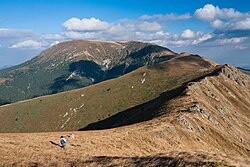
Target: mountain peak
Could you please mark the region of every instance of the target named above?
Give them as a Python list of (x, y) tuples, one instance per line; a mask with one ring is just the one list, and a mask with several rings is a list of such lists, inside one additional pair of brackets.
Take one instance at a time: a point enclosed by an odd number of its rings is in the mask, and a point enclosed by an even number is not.
[[(108, 41), (86, 40), (75, 40), (71, 41), (66, 41), (55, 45), (43, 51), (36, 57), (22, 64), (0, 72), (0, 78), (1, 82), (0, 87), (0, 93), (6, 97), (0, 97), (3, 101), (12, 102), (31, 98), (37, 96), (60, 92), (63, 91), (83, 87), (109, 79), (117, 77), (130, 72), (140, 67), (155, 64), (172, 58), (177, 56), (177, 54), (166, 48), (153, 44), (133, 41), (129, 42), (116, 42)], [(7, 91), (14, 91), (18, 92), (19, 96), (8, 97), (12, 95)], [(13, 87), (3, 84), (6, 82)], [(36, 82), (33, 78), (39, 78)], [(13, 85), (21, 84), (17, 87)]]

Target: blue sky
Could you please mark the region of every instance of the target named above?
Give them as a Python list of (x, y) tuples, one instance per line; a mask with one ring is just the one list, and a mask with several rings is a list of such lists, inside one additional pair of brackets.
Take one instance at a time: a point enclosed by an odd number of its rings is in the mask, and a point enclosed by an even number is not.
[(221, 64), (228, 63), (238, 66), (250, 67), (250, 2), (247, 0), (171, 0), (128, 0), (124, 1), (118, 0), (0, 0), (0, 66), (19, 64), (37, 55), (43, 50), (57, 43), (65, 40), (82, 39), (126, 41), (133, 40), (150, 42), (165, 46), (177, 52), (185, 51), (203, 55)]

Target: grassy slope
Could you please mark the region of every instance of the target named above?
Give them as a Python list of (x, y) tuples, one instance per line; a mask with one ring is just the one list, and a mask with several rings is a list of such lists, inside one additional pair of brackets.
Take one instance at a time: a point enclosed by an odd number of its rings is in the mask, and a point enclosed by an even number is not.
[[(157, 110), (165, 111), (165, 114), (149, 121), (142, 122), (128, 126), (98, 131), (68, 132), (34, 133), (0, 133), (0, 166), (226, 166), (230, 165), (239, 166), (249, 166), (249, 116), (250, 78), (229, 66), (223, 66), (217, 75), (211, 75), (194, 82), (189, 82), (187, 86), (187, 90), (177, 97), (168, 101)], [(204, 62), (194, 61), (188, 57), (183, 57), (178, 60), (168, 62), (153, 68), (147, 68), (149, 73), (150, 70), (155, 70), (162, 74), (159, 70), (165, 69), (165, 73), (169, 72), (168, 77), (170, 77), (174, 69), (175, 75), (182, 79), (193, 78), (184, 74), (187, 72), (198, 72)], [(63, 151), (58, 144), (61, 135), (65, 135), (68, 142), (68, 148)], [(158, 80), (164, 81), (167, 74)], [(68, 137), (74, 132), (75, 138)], [(166, 65), (173, 68), (168, 69)], [(113, 80), (104, 83), (117, 81)], [(183, 69), (188, 70), (183, 73)], [(95, 89), (99, 85), (94, 85)], [(141, 76), (142, 72), (137, 74)], [(125, 78), (132, 74), (128, 74)], [(80, 93), (76, 96), (79, 97)]]
[(0, 70), (0, 105), (12, 103), (37, 97), (75, 89), (85, 87), (106, 80), (113, 78), (116, 78), (145, 65), (160, 62), (171, 58), (176, 55), (176, 54), (166, 48), (147, 43), (135, 42), (122, 43), (99, 41), (93, 41), (75, 40), (63, 42), (43, 51), (40, 55), (22, 64), (5, 69)]
[[(171, 140), (166, 140), (164, 133), (161, 136), (157, 130), (159, 127), (150, 128), (145, 131), (145, 128), (133, 127), (125, 128), (113, 129), (101, 131), (73, 132), (75, 134), (75, 138), (66, 137), (69, 146), (64, 150), (58, 146), (59, 141), (58, 140), (61, 135), (68, 136), (69, 132), (32, 133), (25, 133), (21, 134), (17, 133), (7, 134), (0, 134), (1, 143), (0, 144), (0, 166), (51, 166), (49, 167), (74, 166), (78, 167), (87, 166), (125, 166), (129, 167), (146, 166), (204, 166), (223, 166), (227, 164), (233, 165), (244, 166), (250, 162), (245, 159), (234, 155), (228, 156), (216, 151), (210, 151), (209, 153), (205, 151), (188, 151), (187, 147), (177, 148), (172, 146)], [(188, 145), (188, 140), (184, 140), (183, 142)], [(153, 133), (149, 133), (149, 131), (154, 131)], [(155, 140), (157, 136), (159, 140)], [(126, 135), (128, 133), (131, 135)]]
[[(185, 56), (170, 60), (154, 66), (141, 68), (124, 76), (118, 78), (80, 89), (75, 90), (53, 95), (41, 97), (34, 99), (20, 102), (0, 107), (0, 132), (26, 132), (49, 131), (76, 130), (84, 127), (91, 123), (102, 120), (113, 115), (130, 108), (151, 100), (157, 97), (162, 93), (187, 81), (193, 78), (203, 71), (208, 69), (210, 64), (197, 56)], [(145, 78), (145, 82), (142, 83), (141, 79)]]

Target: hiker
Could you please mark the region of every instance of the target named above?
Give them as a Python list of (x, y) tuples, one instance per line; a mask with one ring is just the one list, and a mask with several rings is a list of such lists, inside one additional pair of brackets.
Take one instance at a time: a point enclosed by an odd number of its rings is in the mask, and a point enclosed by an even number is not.
[(61, 147), (65, 149), (67, 145), (67, 143), (66, 139), (62, 136), (60, 138)]

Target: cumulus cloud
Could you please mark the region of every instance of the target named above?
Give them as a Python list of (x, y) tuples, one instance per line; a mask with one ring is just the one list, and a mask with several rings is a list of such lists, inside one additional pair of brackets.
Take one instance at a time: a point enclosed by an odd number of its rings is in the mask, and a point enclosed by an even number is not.
[(194, 16), (195, 14), (196, 18), (200, 19), (201, 20), (212, 20), (216, 18), (218, 7), (217, 8), (215, 7), (211, 4), (208, 4), (206, 5), (202, 8), (196, 10)]
[(63, 25), (67, 30), (78, 31), (92, 31), (105, 30), (109, 28), (110, 28), (110, 24), (108, 22), (102, 21), (93, 17), (89, 19), (85, 18), (81, 19), (76, 18), (72, 18), (63, 23)]
[(231, 23), (231, 25), (229, 26), (233, 27), (230, 29), (235, 30), (250, 30), (250, 17), (245, 19), (244, 19), (237, 22)]
[[(165, 15), (145, 15), (137, 20), (124, 19), (111, 23), (95, 18), (85, 18), (81, 19), (77, 18), (71, 18), (63, 23), (63, 27), (65, 27), (65, 31), (58, 34), (44, 34), (40, 35), (40, 38), (32, 38), (24, 40), (17, 40), (20, 41), (24, 41), (14, 44), (10, 48), (34, 49), (38, 49), (55, 45), (60, 41), (74, 39), (94, 39), (103, 40), (126, 41), (136, 40), (137, 41), (151, 42), (166, 46), (175, 47), (198, 45), (202, 43), (211, 44), (213, 43), (218, 45), (227, 44), (238, 44), (239, 39), (221, 35), (224, 33), (209, 32), (205, 33), (201, 32), (195, 32), (191, 30), (192, 27), (185, 29), (180, 33), (176, 34), (171, 34), (166, 31), (166, 24), (158, 20), (186, 20), (192, 17), (188, 14), (180, 15), (172, 14), (173, 13)], [(196, 17), (198, 16), (206, 15), (204, 11), (208, 11), (211, 20), (210, 23), (213, 28), (217, 30), (223, 30), (227, 31), (231, 29), (248, 29), (248, 18), (237, 15), (237, 11), (230, 9), (222, 9), (209, 4), (200, 9), (197, 9), (195, 13)], [(235, 22), (229, 22), (220, 18), (234, 18), (239, 17), (233, 21)], [(236, 25), (236, 21), (241, 24)], [(47, 41), (47, 45), (43, 43)], [(210, 11), (213, 11), (211, 15)], [(243, 42), (243, 39), (239, 40)]]
[(27, 41), (20, 42), (9, 47), (12, 48), (18, 48), (22, 49), (33, 50), (42, 49), (43, 44), (40, 42), (39, 42), (32, 40), (25, 40)]
[(211, 22), (211, 26), (214, 28), (222, 28), (224, 26), (224, 22), (218, 19), (214, 20), (216, 21)]
[(246, 36), (244, 35), (249, 36), (250, 34), (250, 17), (248, 18), (243, 18), (236, 20), (231, 20), (226, 22), (218, 21), (220, 20), (215, 20), (215, 21), (210, 23), (213, 28), (215, 28), (215, 32), (221, 34), (230, 34), (230, 36)]
[(206, 21), (210, 22), (211, 27), (214, 28), (214, 34), (218, 35), (219, 36), (227, 38), (236, 37), (249, 36), (250, 34), (250, 12), (242, 13), (232, 8), (220, 8), (211, 4), (208, 4), (201, 8), (196, 10), (194, 14), (194, 18), (204, 21)]
[[(249, 46), (250, 38), (250, 12), (246, 13), (242, 13), (232, 8), (220, 8), (211, 4), (207, 4), (200, 8), (195, 10), (193, 14), (186, 13), (181, 15), (172, 13), (166, 14), (144, 15), (136, 19), (124, 19), (111, 22), (92, 17), (93, 18), (71, 18), (62, 23), (64, 31), (57, 34), (36, 34), (29, 30), (24, 30), (4, 28), (0, 28), (0, 43), (1, 51), (7, 48), (4, 47), (23, 49), (22, 52), (31, 52), (38, 53), (42, 49), (55, 45), (61, 41), (75, 39), (89, 39), (123, 41), (129, 41), (133, 40), (138, 41), (150, 42), (172, 48), (182, 49), (189, 48), (198, 48), (201, 50), (211, 50), (215, 52), (214, 49), (206, 49), (216, 47), (221, 48), (225, 48), (229, 45), (231, 50), (244, 50)], [(180, 24), (179, 20), (189, 23), (184, 25), (182, 31), (174, 30), (176, 24), (180, 29)], [(199, 27), (196, 22), (205, 21), (203, 26), (200, 26), (200, 31), (193, 31)], [(21, 50), (13, 49), (7, 49), (18, 53)], [(205, 24), (210, 25), (211, 29), (204, 28)], [(166, 31), (174, 31), (172, 34)]]
[(239, 12), (232, 8), (225, 8), (221, 9), (217, 6), (215, 6), (211, 4), (207, 4), (202, 8), (197, 9), (194, 14), (194, 16), (198, 19), (206, 21), (209, 21), (217, 19), (229, 19), (242, 17), (242, 13)]
[(187, 29), (183, 31), (181, 35), (182, 38), (188, 38), (186, 39), (193, 38), (195, 37), (195, 33), (189, 29)]

